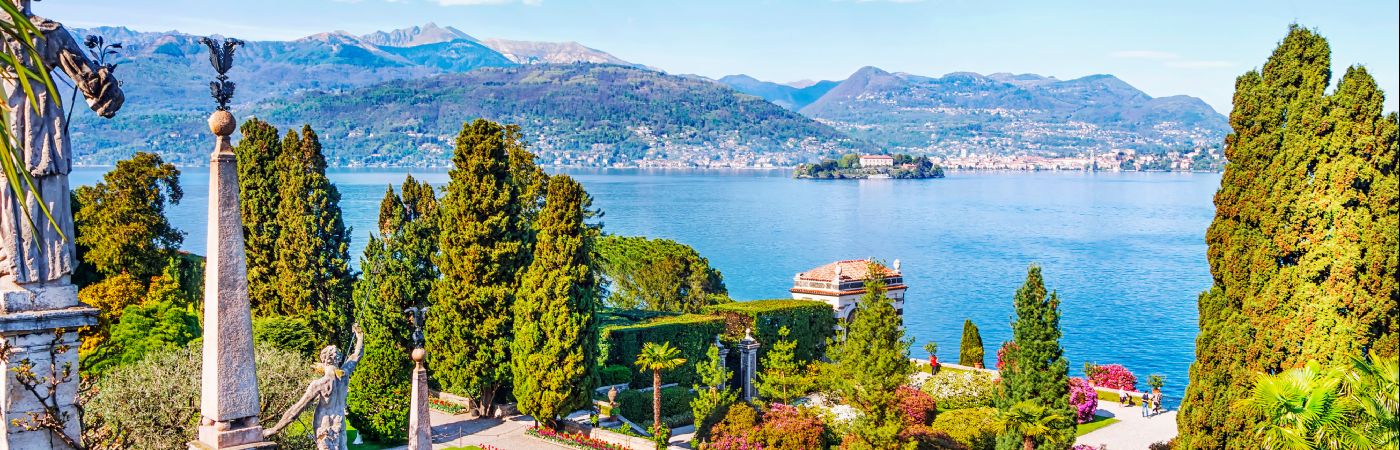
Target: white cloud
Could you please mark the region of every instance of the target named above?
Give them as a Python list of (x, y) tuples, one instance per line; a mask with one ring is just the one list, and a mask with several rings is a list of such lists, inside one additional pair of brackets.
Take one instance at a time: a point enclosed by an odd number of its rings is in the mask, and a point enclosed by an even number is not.
[(517, 3), (532, 6), (537, 6), (541, 4), (543, 0), (432, 0), (440, 5), (445, 6), (468, 6), (491, 5), (503, 5)]

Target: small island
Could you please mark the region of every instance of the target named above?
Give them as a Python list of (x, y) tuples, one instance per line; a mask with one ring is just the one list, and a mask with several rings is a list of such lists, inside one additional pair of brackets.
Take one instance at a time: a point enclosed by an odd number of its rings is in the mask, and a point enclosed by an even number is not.
[(794, 172), (794, 178), (827, 179), (878, 179), (882, 178), (913, 179), (944, 178), (944, 172), (941, 166), (935, 165), (927, 158), (905, 154), (885, 155), (869, 155), (847, 154), (838, 159), (825, 159), (817, 163), (799, 165)]

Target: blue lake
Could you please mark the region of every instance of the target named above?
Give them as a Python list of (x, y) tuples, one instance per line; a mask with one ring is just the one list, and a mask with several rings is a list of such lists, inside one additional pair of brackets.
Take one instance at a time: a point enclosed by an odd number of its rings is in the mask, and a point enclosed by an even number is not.
[[(872, 257), (892, 261), (899, 258), (908, 285), (905, 320), (908, 333), (916, 339), (913, 356), (924, 357), (923, 342), (938, 341), (940, 360), (956, 361), (963, 320), (972, 319), (981, 329), (990, 366), (1001, 342), (1009, 339), (1013, 297), (1030, 264), (1041, 264), (1047, 285), (1061, 296), (1063, 341), (1072, 374), (1081, 374), (1084, 361), (1125, 364), (1145, 383), (1147, 373), (1165, 375), (1167, 396), (1176, 401), (1183, 393), (1197, 333), (1197, 295), (1211, 284), (1203, 235), (1214, 213), (1212, 197), (1220, 182), (1219, 174), (1135, 173), (952, 173), (942, 180), (793, 180), (788, 171), (618, 170), (563, 170), (581, 180), (604, 213), (607, 233), (663, 237), (692, 245), (722, 272), (731, 296), (737, 299), (787, 298), (793, 274), (834, 260)], [(401, 183), (404, 171), (336, 171), (330, 175), (342, 193), (341, 205), (356, 237), (351, 252), (357, 258), (374, 223), (386, 185)], [(186, 198), (168, 212), (175, 225), (187, 233), (184, 249), (203, 254), (208, 188), (207, 168), (188, 168), (182, 178)], [(72, 185), (93, 184), (107, 169), (75, 168)], [(437, 185), (447, 182), (445, 171), (413, 173)]]

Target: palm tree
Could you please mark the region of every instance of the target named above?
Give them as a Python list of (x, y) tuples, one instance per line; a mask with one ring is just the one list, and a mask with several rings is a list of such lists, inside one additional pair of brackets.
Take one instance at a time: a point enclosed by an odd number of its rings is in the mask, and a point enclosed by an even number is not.
[(1266, 448), (1272, 450), (1359, 448), (1371, 448), (1366, 438), (1350, 426), (1358, 410), (1355, 403), (1342, 393), (1343, 372), (1336, 369), (1323, 369), (1315, 360), (1300, 368), (1291, 369), (1278, 375), (1259, 374), (1251, 395), (1240, 400), (1236, 405), (1241, 409), (1262, 418), (1255, 428), (1255, 433), (1261, 437)]
[(999, 412), (999, 422), (1004, 431), (1019, 434), (1023, 437), (1023, 450), (1034, 450), (1036, 446), (1036, 440), (1041, 437), (1053, 439), (1057, 436), (1053, 432), (1057, 425), (1069, 420), (1059, 414), (1044, 406), (1027, 401), (1022, 401), (1011, 406), (1008, 410)]
[(645, 370), (651, 370), (653, 374), (653, 427), (659, 427), (661, 422), (661, 411), (660, 407), (661, 397), (661, 371), (674, 369), (684, 364), (686, 360), (680, 357), (680, 350), (674, 347), (668, 342), (657, 344), (653, 342), (646, 342), (639, 353), (635, 364)]
[(1373, 448), (1393, 449), (1400, 448), (1400, 416), (1396, 416), (1400, 408), (1400, 360), (1393, 356), (1388, 358), (1381, 357), (1373, 351), (1369, 356), (1369, 361), (1361, 357), (1352, 357), (1350, 371), (1346, 376), (1344, 388), (1350, 400), (1358, 409), (1357, 431), (1365, 435)]

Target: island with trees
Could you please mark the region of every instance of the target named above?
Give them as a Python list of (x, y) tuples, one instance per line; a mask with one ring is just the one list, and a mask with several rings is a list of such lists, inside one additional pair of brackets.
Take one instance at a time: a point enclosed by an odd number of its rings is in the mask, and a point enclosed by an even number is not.
[(902, 179), (917, 179), (944, 178), (944, 172), (941, 166), (933, 164), (928, 158), (906, 154), (884, 155), (869, 155), (847, 154), (837, 159), (825, 159), (816, 163), (799, 165), (794, 172), (794, 177), (801, 179), (881, 179), (885, 178)]

